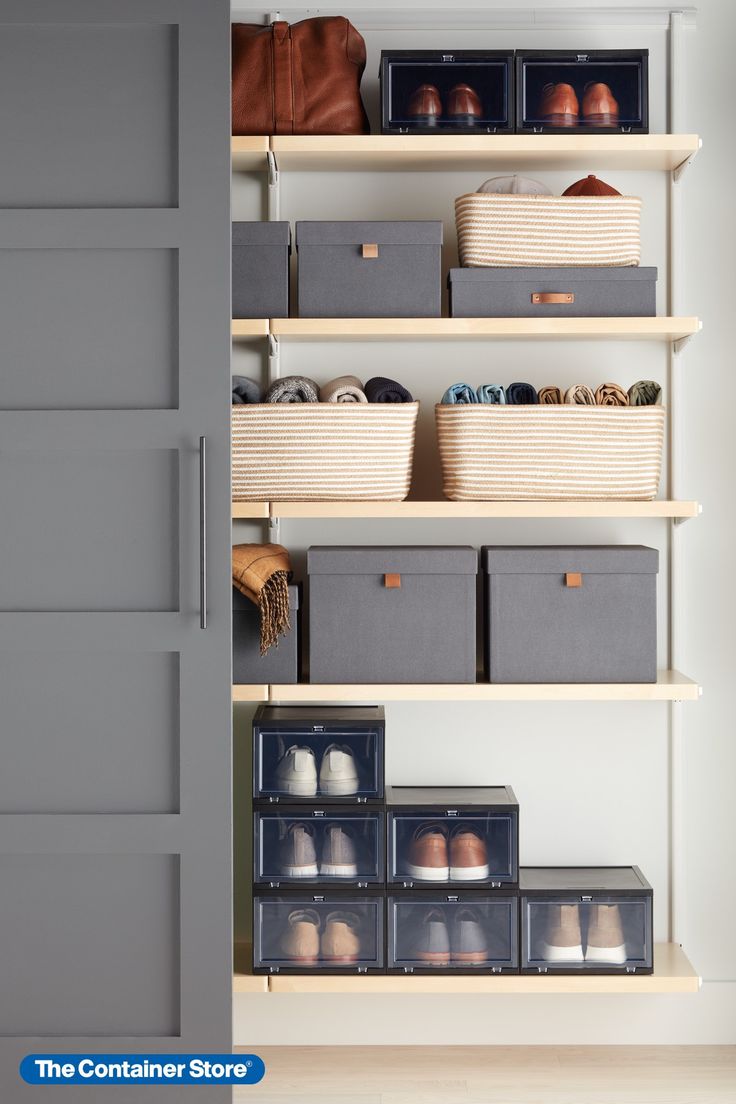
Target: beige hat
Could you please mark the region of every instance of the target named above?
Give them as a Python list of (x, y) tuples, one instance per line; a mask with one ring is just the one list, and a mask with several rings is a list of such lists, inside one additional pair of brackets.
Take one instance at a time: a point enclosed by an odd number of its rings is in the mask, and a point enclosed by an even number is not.
[(551, 189), (542, 182), (516, 174), (489, 178), (476, 190), (480, 193), (515, 194), (532, 195), (552, 195)]

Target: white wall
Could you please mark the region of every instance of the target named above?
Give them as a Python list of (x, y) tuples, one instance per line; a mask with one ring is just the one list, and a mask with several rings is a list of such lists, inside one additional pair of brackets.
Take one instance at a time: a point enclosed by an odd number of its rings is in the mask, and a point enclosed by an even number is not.
[[(575, 1043), (736, 1042), (736, 827), (734, 726), (731, 695), (734, 655), (733, 493), (734, 459), (729, 322), (734, 311), (734, 157), (731, 70), (736, 14), (730, 0), (702, 0), (696, 31), (687, 31), (683, 130), (700, 132), (705, 147), (683, 182), (686, 231), (681, 313), (701, 315), (705, 328), (684, 356), (685, 395), (682, 497), (702, 500), (705, 514), (682, 530), (681, 667), (706, 686), (703, 700), (684, 709), (685, 781), (683, 830), (686, 902), (679, 925), (686, 951), (706, 980), (700, 995), (684, 997), (481, 997), (467, 998), (239, 997), (236, 1002), (236, 1041), (246, 1045), (333, 1043)], [(655, 938), (668, 939), (669, 848), (668, 825), (668, 708), (656, 704), (387, 705), (387, 774), (391, 783), (512, 783), (521, 802), (522, 863), (638, 863), (655, 887)], [(432, 405), (450, 382), (600, 383), (605, 379), (667, 378), (667, 351), (660, 345), (601, 343), (386, 344), (287, 345), (282, 358), (282, 373), (303, 372), (323, 381), (342, 372), (397, 375), (424, 403), (416, 481), (420, 498), (438, 495), (438, 468), (433, 444)], [(281, 535), (299, 567), (310, 543), (645, 543), (660, 547), (660, 665), (666, 665), (667, 528), (663, 522), (468, 522), (286, 522)], [(647, 46), (650, 50), (651, 130), (664, 132), (667, 43), (662, 27), (589, 24), (584, 29), (551, 27), (543, 11), (536, 26), (518, 8), (514, 18), (527, 26), (472, 30), (473, 16), (458, 13), (458, 30), (425, 30), (433, 5), (405, 3), (416, 12), (416, 26), (366, 32), (370, 55), (363, 89), (375, 130), (380, 48), (462, 46), (579, 48)], [(283, 174), (282, 218), (445, 218), (446, 266), (456, 263), (452, 199), (482, 182), (483, 174)], [(620, 190), (644, 197), (642, 263), (660, 266), (660, 313), (665, 311), (667, 185), (664, 174), (600, 173)], [(250, 709), (236, 708), (237, 897), (239, 931), (247, 931), (247, 879), (242, 843), (247, 833), (247, 746)], [(257, 218), (263, 214), (262, 185), (250, 177), (234, 176), (234, 218)], [(261, 371), (263, 365), (255, 349), (235, 345), (233, 371)], [(578, 174), (539, 172), (553, 189), (562, 190)], [(234, 540), (258, 540), (259, 529), (238, 524)], [(261, 22), (262, 11), (237, 6), (237, 18)], [(348, 16), (362, 5), (346, 1), (339, 9)], [(647, 5), (630, 3), (635, 18), (641, 19)]]

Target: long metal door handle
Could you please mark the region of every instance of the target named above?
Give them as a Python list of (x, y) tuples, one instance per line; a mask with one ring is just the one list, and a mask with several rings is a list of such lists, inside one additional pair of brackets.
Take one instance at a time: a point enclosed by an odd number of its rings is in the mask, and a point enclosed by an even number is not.
[(199, 514), (200, 542), (200, 627), (204, 630), (207, 626), (207, 509), (206, 486), (206, 436), (200, 436), (199, 441)]

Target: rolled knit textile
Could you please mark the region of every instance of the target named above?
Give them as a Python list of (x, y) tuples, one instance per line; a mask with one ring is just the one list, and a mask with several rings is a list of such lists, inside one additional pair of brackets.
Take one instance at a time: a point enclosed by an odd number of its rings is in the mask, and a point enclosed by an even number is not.
[(627, 392), (617, 384), (613, 383), (604, 383), (597, 388), (595, 394), (596, 405), (605, 406), (629, 406), (629, 398)]
[(450, 405), (457, 404), (477, 404), (479, 401), (478, 393), (469, 385), (464, 383), (459, 383), (449, 387), (444, 394), (441, 400), (442, 404)]
[(630, 406), (655, 405), (661, 402), (661, 386), (654, 381), (648, 380), (640, 380), (633, 384), (628, 393)]
[(513, 405), (531, 405), (538, 404), (538, 395), (535, 389), (531, 384), (523, 382), (511, 383), (506, 390), (507, 403)]
[(271, 647), (278, 644), (278, 637), (290, 630), (290, 617), (288, 583), (292, 575), (289, 555), (286, 549), (279, 545), (241, 544), (232, 547), (232, 578), (234, 586), (257, 606), (260, 612), (260, 655), (265, 655)]
[(596, 405), (596, 400), (595, 395), (588, 385), (579, 384), (571, 387), (566, 391), (564, 400), (566, 404), (587, 405)]
[(307, 377), (295, 375), (274, 381), (268, 389), (264, 397), (264, 403), (302, 403), (319, 401), (319, 390), (316, 383)]
[(555, 386), (545, 386), (539, 390), (538, 396), (540, 405), (548, 405), (552, 404), (557, 405), (563, 403), (563, 394), (560, 388)]
[(374, 377), (366, 382), (364, 389), (369, 403), (408, 403), (414, 401), (411, 393), (398, 382), (384, 377)]
[(260, 404), (262, 396), (262, 390), (259, 384), (250, 378), (238, 375), (233, 375), (232, 380), (232, 404)]
[(477, 390), (477, 395), (479, 403), (492, 404), (506, 404), (506, 393), (502, 386), (494, 384), (481, 384)]
[(361, 381), (353, 375), (345, 375), (332, 380), (320, 388), (319, 398), (321, 402), (342, 403), (368, 403)]

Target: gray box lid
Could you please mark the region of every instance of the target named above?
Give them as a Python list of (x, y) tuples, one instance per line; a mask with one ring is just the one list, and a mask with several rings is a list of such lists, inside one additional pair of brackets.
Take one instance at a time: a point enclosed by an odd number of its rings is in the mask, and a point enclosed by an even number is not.
[(518, 803), (511, 787), (507, 786), (452, 787), (440, 786), (408, 787), (386, 786), (386, 804), (392, 806), (425, 807), (460, 808), (465, 809), (475, 806), (485, 807), (490, 806), (508, 806), (513, 809), (518, 809)]
[(478, 571), (478, 557), (475, 548), (467, 546), (314, 546), (307, 551), (307, 570), (309, 575), (357, 575), (395, 573), (407, 574), (476, 575)]
[(234, 247), (245, 246), (285, 246), (289, 247), (291, 242), (290, 225), (288, 221), (263, 222), (253, 221), (232, 222), (232, 243)]
[(451, 268), (448, 273), (448, 285), (463, 283), (475, 284), (521, 282), (526, 283), (539, 280), (547, 284), (551, 281), (574, 282), (608, 282), (616, 280), (629, 281), (657, 281), (657, 267), (623, 266), (604, 267), (511, 267), (497, 268), (477, 267)]
[(556, 574), (575, 571), (585, 574), (654, 574), (658, 572), (659, 553), (657, 549), (636, 545), (615, 545), (611, 546), (483, 546), (482, 551), (482, 568), (489, 574)]
[(375, 243), (381, 245), (402, 245), (406, 246), (427, 245), (441, 246), (443, 241), (443, 223), (438, 220), (399, 220), (395, 221), (301, 221), (296, 223), (296, 244), (297, 250), (303, 245), (315, 246), (358, 245), (365, 243)]
[[(258, 615), (258, 607), (237, 588), (233, 585), (232, 592), (232, 606), (233, 612), (246, 613), (251, 613), (256, 616)], [(300, 588), (298, 584), (290, 584), (288, 588), (289, 594), (289, 604), (291, 610), (298, 610), (299, 606)]]
[(637, 866), (609, 867), (519, 867), (519, 890), (559, 893), (594, 890), (600, 892), (632, 891), (651, 890), (650, 885)]

